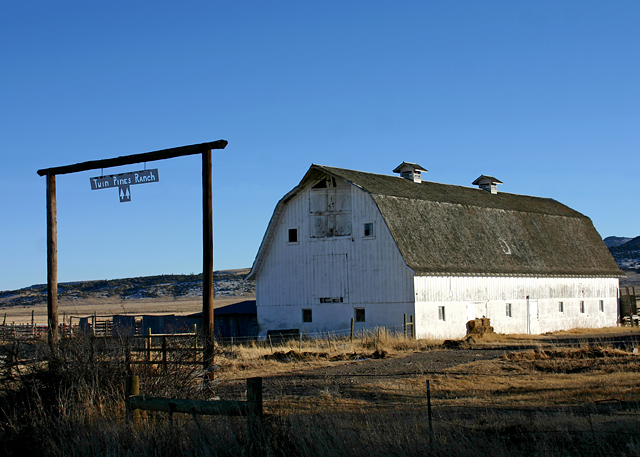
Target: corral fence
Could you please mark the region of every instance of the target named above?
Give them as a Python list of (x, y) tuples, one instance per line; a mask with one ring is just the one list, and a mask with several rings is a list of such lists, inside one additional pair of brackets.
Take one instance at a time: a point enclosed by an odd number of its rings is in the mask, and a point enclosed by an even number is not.
[(627, 287), (620, 288), (619, 304), (620, 302), (620, 316), (621, 324), (626, 325), (636, 326), (640, 325), (640, 317), (638, 314), (638, 298), (635, 287)]
[(168, 413), (169, 425), (173, 429), (173, 415), (176, 413), (189, 414), (197, 421), (196, 415), (206, 415), (243, 416), (247, 417), (247, 431), (249, 435), (258, 431), (262, 424), (263, 413), (262, 382), (262, 377), (247, 378), (246, 383), (246, 400), (217, 400), (213, 401), (156, 397), (141, 395), (139, 377), (134, 375), (127, 378), (125, 389), (125, 407), (128, 420), (136, 422), (140, 420), (140, 411), (151, 411)]
[[(102, 338), (114, 337), (120, 339), (128, 336), (133, 340), (144, 337), (148, 352), (151, 343), (160, 341), (162, 346), (167, 346), (167, 339), (175, 338), (193, 337), (197, 338), (202, 329), (200, 324), (189, 322), (189, 329), (184, 323), (175, 327), (170, 327), (169, 331), (152, 333), (150, 327), (144, 325), (143, 316), (99, 315), (95, 314), (88, 316), (63, 316), (62, 322), (58, 326), (58, 334), (63, 338), (69, 338), (81, 335)], [(214, 334), (215, 343), (220, 346), (234, 346), (240, 344), (261, 344), (271, 346), (292, 340), (298, 340), (301, 346), (303, 341), (314, 340), (327, 340), (330, 346), (332, 341), (340, 341), (346, 338), (352, 341), (356, 338), (378, 338), (382, 335), (415, 339), (415, 324), (413, 315), (404, 314), (402, 326), (381, 326), (355, 331), (355, 319), (351, 318), (350, 328), (339, 329), (322, 332), (309, 332), (292, 329), (269, 330), (266, 336), (251, 335), (223, 337), (219, 334)], [(31, 323), (7, 323), (7, 314), (5, 313), (3, 322), (0, 326), (0, 341), (20, 339), (36, 339), (46, 337), (48, 328), (47, 324), (35, 323), (34, 311), (32, 312)], [(123, 325), (122, 318), (127, 319), (127, 325)], [(133, 344), (134, 349), (139, 348), (140, 344)]]

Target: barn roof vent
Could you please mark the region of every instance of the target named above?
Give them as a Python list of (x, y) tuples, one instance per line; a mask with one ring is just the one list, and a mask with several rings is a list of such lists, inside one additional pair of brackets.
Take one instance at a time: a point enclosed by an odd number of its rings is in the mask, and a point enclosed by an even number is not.
[(503, 184), (501, 181), (494, 177), (485, 175), (482, 175), (476, 179), (472, 184), (474, 185), (478, 185), (480, 189), (487, 191), (493, 194), (497, 194), (497, 184)]
[(395, 173), (399, 173), (401, 177), (411, 180), (417, 183), (421, 183), (421, 172), (424, 171), (425, 173), (428, 172), (425, 168), (415, 163), (403, 162), (392, 171)]

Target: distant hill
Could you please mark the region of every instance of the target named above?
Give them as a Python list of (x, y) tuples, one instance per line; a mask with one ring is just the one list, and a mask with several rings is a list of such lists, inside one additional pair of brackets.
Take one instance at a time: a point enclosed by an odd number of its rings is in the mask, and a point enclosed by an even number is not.
[(639, 236), (632, 239), (631, 239), (620, 246), (622, 248), (624, 248), (632, 250), (636, 250), (640, 249), (640, 236)]
[[(58, 284), (58, 295), (60, 300), (113, 298), (128, 300), (168, 297), (173, 298), (202, 296), (202, 274), (195, 275), (166, 275), (106, 280), (82, 281)], [(255, 295), (255, 282), (243, 279), (250, 273), (248, 269), (214, 271), (214, 295), (219, 297), (250, 296)], [(0, 292), (0, 306), (6, 307), (35, 305), (47, 302), (47, 285), (35, 285), (30, 287), (17, 290)]]
[(621, 237), (614, 236), (610, 236), (603, 239), (603, 240), (605, 244), (608, 248), (621, 246), (631, 240), (633, 238)]
[(633, 238), (628, 238), (611, 236), (606, 238), (603, 240), (620, 268), (627, 271), (632, 270), (640, 273), (640, 236)]

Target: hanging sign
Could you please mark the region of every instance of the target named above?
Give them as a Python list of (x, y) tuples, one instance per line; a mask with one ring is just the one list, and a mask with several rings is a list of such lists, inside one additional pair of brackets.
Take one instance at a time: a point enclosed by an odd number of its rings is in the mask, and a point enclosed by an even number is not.
[(127, 202), (131, 201), (131, 196), (130, 185), (142, 184), (159, 182), (159, 175), (157, 169), (152, 169), (150, 170), (146, 170), (119, 174), (117, 175), (103, 176), (90, 178), (91, 188), (93, 190), (97, 190), (109, 188), (118, 188), (118, 191), (120, 202)]

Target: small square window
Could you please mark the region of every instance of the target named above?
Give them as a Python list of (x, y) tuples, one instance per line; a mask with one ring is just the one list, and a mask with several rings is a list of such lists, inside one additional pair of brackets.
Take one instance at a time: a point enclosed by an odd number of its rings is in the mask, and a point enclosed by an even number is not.
[(302, 309), (302, 319), (304, 323), (312, 322), (312, 309)]
[(291, 243), (297, 243), (298, 241), (298, 229), (296, 228), (289, 228), (288, 231), (288, 242)]
[(445, 321), (445, 306), (439, 306), (438, 309), (438, 319), (442, 321)]
[(364, 223), (364, 237), (373, 237), (374, 235), (374, 224), (372, 223)]
[(558, 311), (561, 313), (565, 312), (564, 311), (564, 304), (561, 300), (559, 303)]
[(506, 316), (508, 317), (512, 317), (512, 305), (511, 303), (507, 303), (506, 306)]
[(584, 301), (580, 301), (580, 313), (585, 313), (585, 303)]
[(355, 308), (355, 322), (365, 322), (365, 308)]
[(602, 312), (604, 312), (604, 300), (600, 300), (599, 303), (599, 310)]

